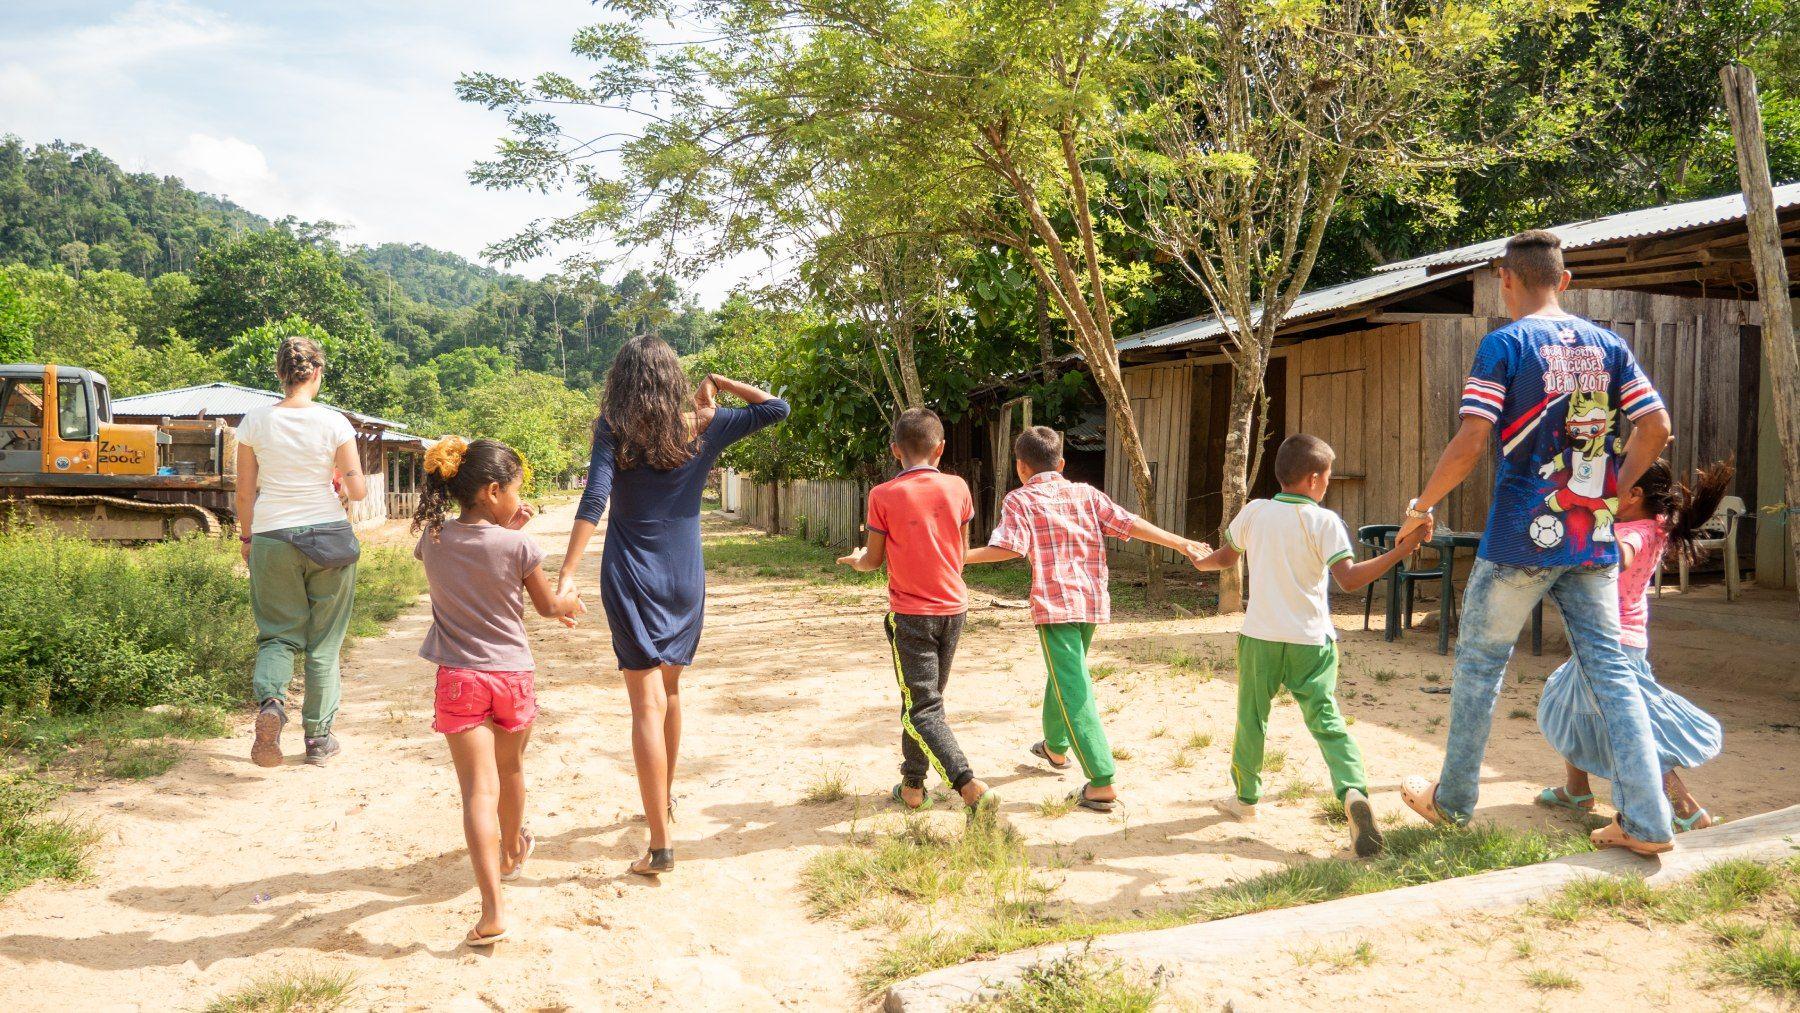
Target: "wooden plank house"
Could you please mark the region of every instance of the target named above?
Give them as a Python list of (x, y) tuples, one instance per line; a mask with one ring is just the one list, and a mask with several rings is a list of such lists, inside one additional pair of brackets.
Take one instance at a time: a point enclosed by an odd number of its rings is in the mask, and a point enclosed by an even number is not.
[[(1310, 432), (1331, 442), (1339, 456), (1328, 502), (1351, 526), (1397, 521), (1408, 497), (1416, 494), (1455, 428), (1463, 381), (1482, 335), (1507, 321), (1495, 267), (1504, 238), (1388, 266), (1367, 278), (1305, 293), (1283, 321), (1269, 372), (1267, 443), (1252, 495), (1273, 493), (1272, 450), (1290, 433)], [(1719, 458), (1737, 459), (1736, 493), (1755, 509), (1781, 500), (1781, 468), (1762, 371), (1760, 313), (1748, 258), (1742, 199), (1737, 195), (1639, 211), (1558, 227), (1574, 282), (1564, 307), (1616, 331), (1632, 347), (1669, 406), (1676, 436), (1668, 454), (1679, 472)], [(1220, 495), (1230, 367), (1218, 348), (1224, 327), (1213, 317), (1200, 317), (1145, 331), (1118, 343), (1125, 380), (1156, 480), (1157, 516), (1165, 527), (1213, 541), (1222, 522)], [(1793, 584), (1778, 514), (1766, 514), (1744, 529), (1744, 554), (1757, 556), (1759, 583)], [(1440, 510), (1440, 524), (1471, 532), (1484, 527), (1493, 471), (1486, 464)], [(1775, 191), (1791, 272), (1800, 267), (1800, 183)], [(1108, 432), (1105, 483), (1108, 493), (1133, 508), (1137, 504), (1115, 433)]]

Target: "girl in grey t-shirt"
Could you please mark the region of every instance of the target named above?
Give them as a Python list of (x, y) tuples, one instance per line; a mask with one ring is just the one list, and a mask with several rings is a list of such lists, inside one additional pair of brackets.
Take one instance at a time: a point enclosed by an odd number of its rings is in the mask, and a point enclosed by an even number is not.
[[(467, 946), (489, 946), (505, 937), (499, 883), (520, 874), (535, 842), (523, 825), (524, 801), (523, 752), (536, 711), (533, 662), (524, 625), (524, 598), (528, 594), (537, 613), (571, 625), (584, 608), (574, 590), (558, 598), (542, 568), (543, 550), (519, 530), (533, 514), (520, 500), (524, 466), (517, 453), (500, 441), (481, 439), (471, 443), (453, 435), (440, 440), (425, 457), (426, 479), (413, 527), (422, 533), (414, 554), (423, 562), (431, 595), (433, 621), (419, 655), (437, 664), (434, 729), (446, 735), (463, 797), (465, 837), (482, 902), (482, 914), (465, 939)], [(461, 510), (455, 519), (445, 518), (452, 503)]]

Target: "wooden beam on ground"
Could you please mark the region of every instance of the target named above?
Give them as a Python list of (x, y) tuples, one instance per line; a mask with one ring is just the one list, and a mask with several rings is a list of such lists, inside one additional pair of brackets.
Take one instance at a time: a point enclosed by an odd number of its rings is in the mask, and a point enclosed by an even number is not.
[(1746, 219), (1764, 319), (1762, 334), (1765, 368), (1768, 372), (1774, 420), (1780, 440), (1785, 473), (1785, 502), (1776, 514), (1768, 512), (1772, 504), (1759, 504), (1758, 523), (1776, 522), (1786, 525), (1789, 549), (1800, 571), (1800, 488), (1800, 347), (1796, 347), (1788, 263), (1782, 252), (1781, 232), (1775, 210), (1762, 121), (1754, 74), (1749, 68), (1734, 63), (1720, 69), (1725, 101), (1729, 113), (1746, 209)]

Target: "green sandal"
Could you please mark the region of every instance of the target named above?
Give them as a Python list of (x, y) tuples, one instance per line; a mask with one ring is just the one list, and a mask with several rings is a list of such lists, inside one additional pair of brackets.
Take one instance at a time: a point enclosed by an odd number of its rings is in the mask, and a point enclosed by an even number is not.
[(1672, 820), (1673, 828), (1676, 833), (1683, 833), (1712, 826), (1713, 822), (1708, 811), (1704, 808), (1700, 808), (1692, 816), (1685, 818), (1672, 814)]
[(1560, 808), (1584, 814), (1594, 811), (1594, 794), (1576, 795), (1572, 794), (1562, 787), (1547, 787), (1534, 799), (1537, 804), (1552, 808)]
[(909, 810), (915, 812), (928, 810), (933, 807), (933, 800), (929, 791), (924, 791), (921, 803), (917, 806), (912, 806), (906, 803), (902, 794), (903, 784), (896, 783), (891, 792), (890, 796), (894, 802)]

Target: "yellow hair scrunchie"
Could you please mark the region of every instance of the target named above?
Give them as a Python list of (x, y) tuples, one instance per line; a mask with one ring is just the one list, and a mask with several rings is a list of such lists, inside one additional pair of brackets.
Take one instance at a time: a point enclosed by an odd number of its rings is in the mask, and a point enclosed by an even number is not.
[(442, 438), (425, 454), (424, 465), (426, 472), (446, 481), (452, 479), (459, 472), (470, 442), (459, 436), (450, 435)]

